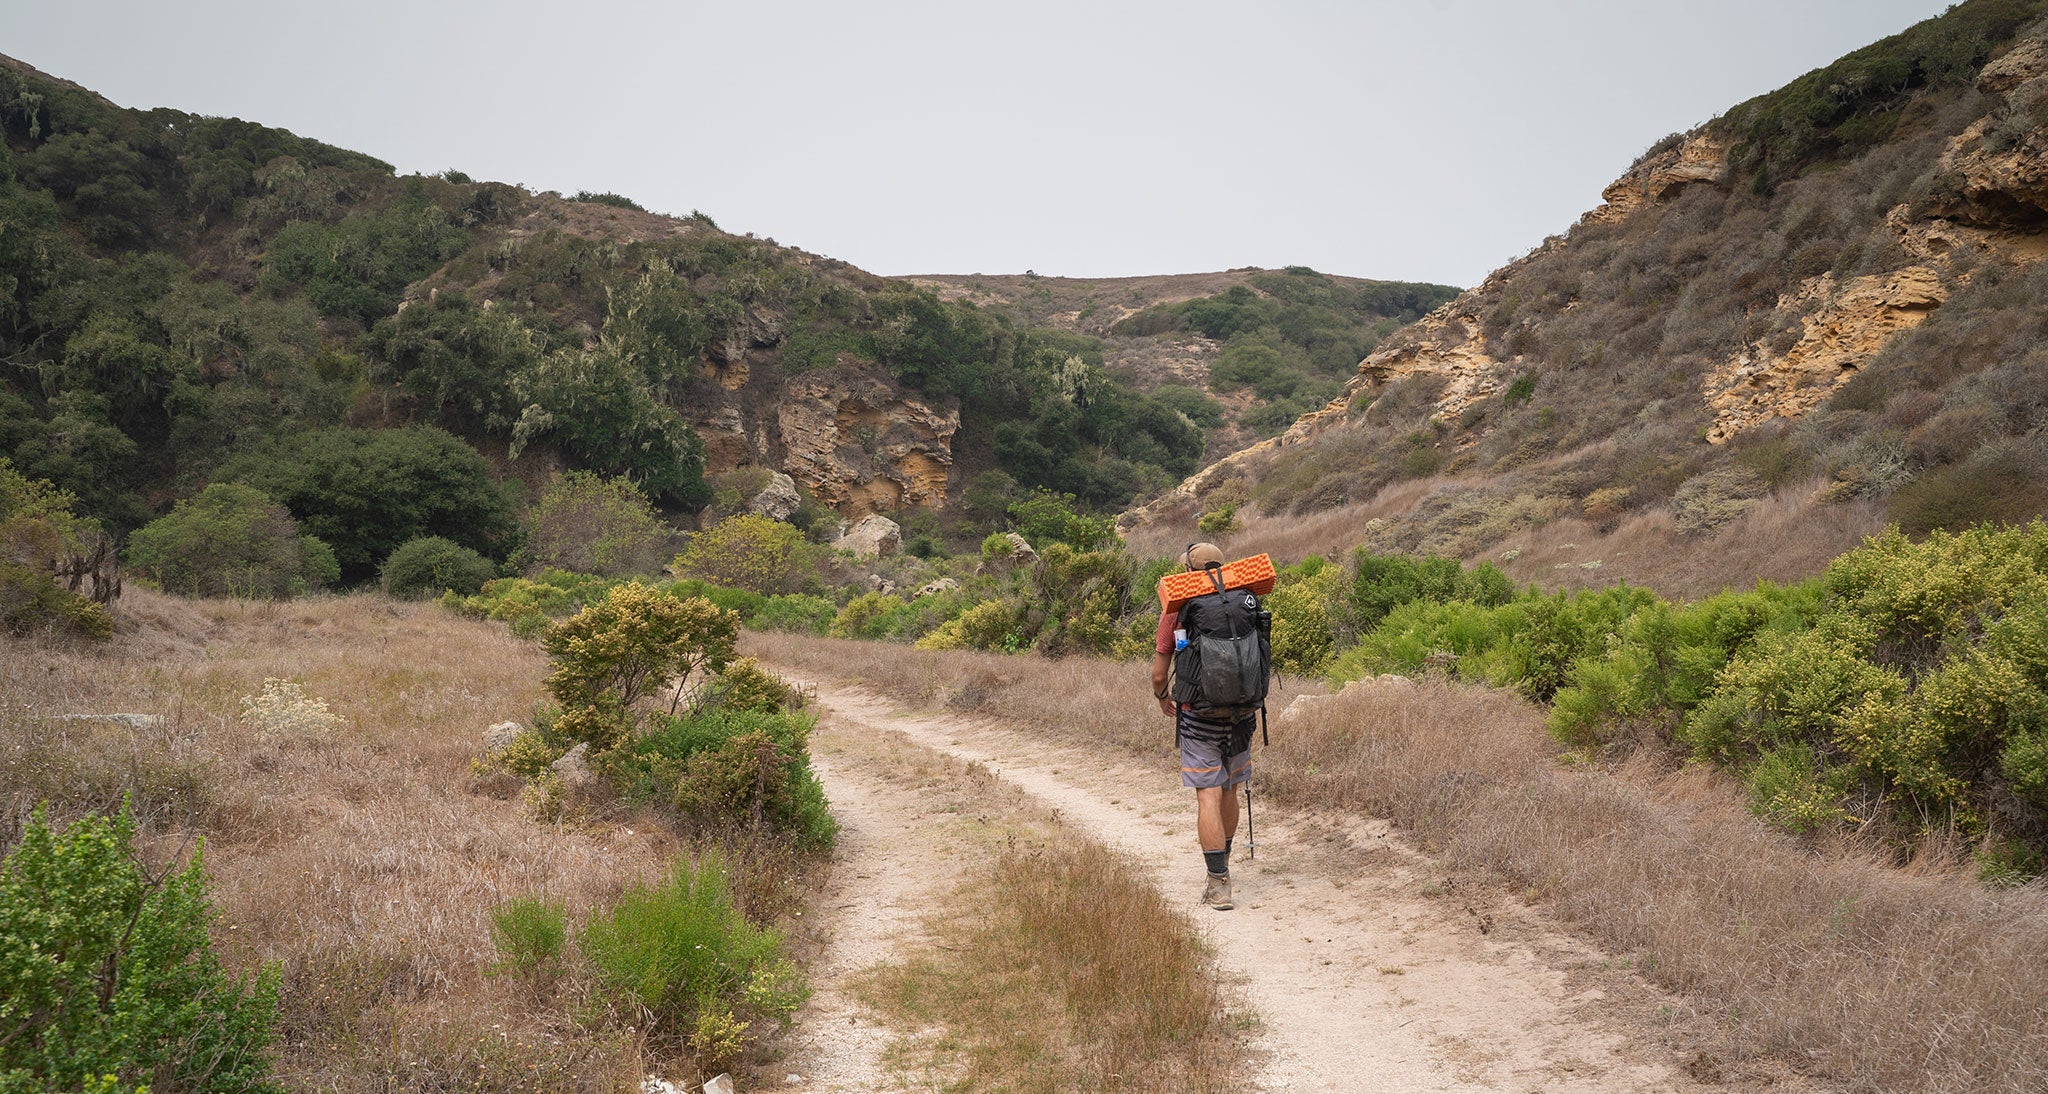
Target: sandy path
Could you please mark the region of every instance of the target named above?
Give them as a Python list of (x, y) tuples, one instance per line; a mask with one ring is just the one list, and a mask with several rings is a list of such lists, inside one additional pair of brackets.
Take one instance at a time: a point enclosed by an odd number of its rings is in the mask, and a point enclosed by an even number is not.
[(889, 792), (850, 741), (894, 733), (935, 752), (984, 764), (1058, 812), (1061, 820), (1136, 858), (1170, 898), (1185, 900), (1238, 989), (1261, 1017), (1257, 1087), (1274, 1091), (1661, 1091), (1702, 1089), (1654, 1033), (1659, 996), (1604, 955), (1567, 936), (1518, 903), (1450, 887), (1381, 823), (1308, 817), (1262, 806), (1256, 812), (1259, 856), (1247, 862), (1242, 833), (1233, 870), (1238, 908), (1221, 914), (1197, 907), (1202, 866), (1192, 837), (1192, 806), (1163, 747), (1158, 765), (1141, 767), (990, 725), (936, 713), (903, 711), (887, 700), (824, 682), (818, 767), (844, 831), (835, 886), (818, 927), (824, 946), (813, 971), (817, 992), (790, 1060), (811, 1090), (865, 1090), (886, 1086), (878, 1058), (888, 1039), (844, 994), (838, 982), (915, 940), (923, 897), (959, 873), (941, 831), (914, 796)]

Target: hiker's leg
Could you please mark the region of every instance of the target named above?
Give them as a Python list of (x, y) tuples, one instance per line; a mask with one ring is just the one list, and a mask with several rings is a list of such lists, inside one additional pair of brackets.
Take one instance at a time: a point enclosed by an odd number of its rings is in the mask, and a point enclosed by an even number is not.
[(1236, 814), (1235, 803), (1223, 786), (1196, 789), (1198, 839), (1203, 852), (1221, 852), (1229, 835), (1225, 823), (1225, 802), (1229, 803), (1229, 827), (1234, 830)]
[[(1239, 823), (1240, 807), (1238, 783), (1222, 789), (1219, 805), (1219, 822), (1224, 842), (1233, 839)], [(1221, 848), (1224, 843), (1219, 843), (1216, 847)]]

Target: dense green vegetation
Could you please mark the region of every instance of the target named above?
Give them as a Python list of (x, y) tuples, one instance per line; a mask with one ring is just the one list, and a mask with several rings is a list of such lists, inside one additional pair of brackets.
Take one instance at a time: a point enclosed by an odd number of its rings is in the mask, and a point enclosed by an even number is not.
[(1140, 336), (1179, 331), (1197, 334), (1226, 343), (1220, 359), (1211, 369), (1209, 386), (1218, 391), (1250, 388), (1265, 404), (1251, 421), (1265, 432), (1275, 432), (1332, 399), (1382, 337), (1458, 295), (1450, 286), (1395, 282), (1342, 283), (1302, 266), (1258, 274), (1227, 292), (1147, 309), (1122, 320), (1113, 328), (1117, 333)]
[(1663, 746), (1730, 770), (1747, 782), (1757, 814), (1799, 832), (1842, 826), (1878, 831), (1907, 848), (1928, 834), (1961, 836), (1978, 846), (1986, 876), (1998, 880), (2040, 872), (2048, 845), (2048, 524), (1980, 528), (1913, 541), (1893, 530), (1835, 561), (1821, 578), (1788, 587), (1765, 585), (1676, 605), (1643, 590), (1617, 587), (1575, 594), (1512, 593), (1482, 577), (1449, 596), (1430, 595), (1409, 580), (1372, 574), (1412, 575), (1429, 565), (1359, 554), (1355, 589), (1414, 589), (1332, 662), (1332, 678), (1438, 669), (1552, 703), (1551, 728), (1561, 741), (1592, 754), (1614, 747)]
[[(507, 232), (538, 200), (517, 188), (474, 181), (460, 172), (398, 178), (381, 162), (248, 122), (123, 109), (24, 69), (0, 70), (0, 353), (17, 366), (0, 379), (0, 439), (23, 474), (52, 483), (119, 540), (214, 480), (259, 488), (337, 554), (345, 585), (371, 580), (399, 543), (438, 534), (498, 561), (519, 547), (505, 514), (489, 513), (478, 482), (447, 482), (427, 470), (431, 460), (471, 473), (484, 465), (461, 447), (627, 481), (667, 515), (693, 513), (712, 500), (701, 443), (682, 412), (716, 391), (705, 371), (744, 347), (765, 383), (849, 359), (888, 374), (928, 400), (959, 405), (961, 467), (1005, 470), (989, 516), (1039, 486), (1072, 495), (1089, 508), (1120, 507), (1195, 470), (1216, 408), (1187, 389), (1144, 394), (1105, 372), (1098, 339), (1023, 325), (1009, 316), (720, 231), (699, 214), (679, 233), (635, 242), (578, 234), (547, 218), (539, 231)], [(1333, 362), (1356, 347), (1344, 308), (1402, 309), (1402, 300), (1322, 299), (1303, 287), (1278, 324)], [(639, 209), (618, 195), (581, 192), (570, 201)], [(461, 511), (480, 515), (468, 529), (446, 519)]]
[(1944, 13), (1849, 54), (1774, 91), (1741, 104), (1716, 123), (1730, 131), (1735, 141), (1729, 160), (1735, 170), (1747, 175), (1754, 189), (1764, 193), (1818, 164), (1852, 158), (1892, 138), (1914, 91), (1969, 85), (1994, 49), (2043, 13), (2041, 0), (1969, 0)]
[(0, 1090), (91, 1090), (125, 1094), (152, 1089), (271, 1092), (269, 1051), (278, 985), (278, 970), (269, 967), (251, 981), (231, 978), (213, 953), (210, 931), (214, 919), (200, 850), (180, 869), (157, 872), (145, 869), (134, 854), (135, 821), (125, 805), (115, 818), (89, 814), (54, 833), (39, 808), (0, 867), (0, 1018), (10, 1032), (0, 1043)]

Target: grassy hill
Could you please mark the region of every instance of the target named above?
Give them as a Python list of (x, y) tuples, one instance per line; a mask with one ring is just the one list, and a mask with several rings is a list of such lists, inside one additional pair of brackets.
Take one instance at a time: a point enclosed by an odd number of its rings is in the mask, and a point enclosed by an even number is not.
[(1217, 273), (1086, 279), (1017, 275), (937, 275), (907, 279), (938, 294), (1012, 316), (1021, 326), (1061, 331), (1099, 341), (1107, 372), (1138, 389), (1163, 395), (1208, 432), (1205, 463), (1279, 432), (1307, 410), (1331, 399), (1361, 359), (1389, 334), (1457, 295), (1449, 286), (1350, 278), (1293, 266), (1283, 270), (1244, 268)]

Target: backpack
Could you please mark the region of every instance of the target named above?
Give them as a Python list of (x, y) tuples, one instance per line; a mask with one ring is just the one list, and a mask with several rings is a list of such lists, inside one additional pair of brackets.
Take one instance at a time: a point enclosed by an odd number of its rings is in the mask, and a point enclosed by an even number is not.
[(1271, 675), (1270, 614), (1262, 608), (1256, 595), (1247, 589), (1222, 589), (1220, 579), (1213, 576), (1219, 591), (1191, 599), (1181, 607), (1177, 623), (1186, 634), (1187, 643), (1175, 653), (1171, 695), (1176, 702), (1187, 704), (1193, 714), (1208, 721), (1237, 721), (1263, 708)]

